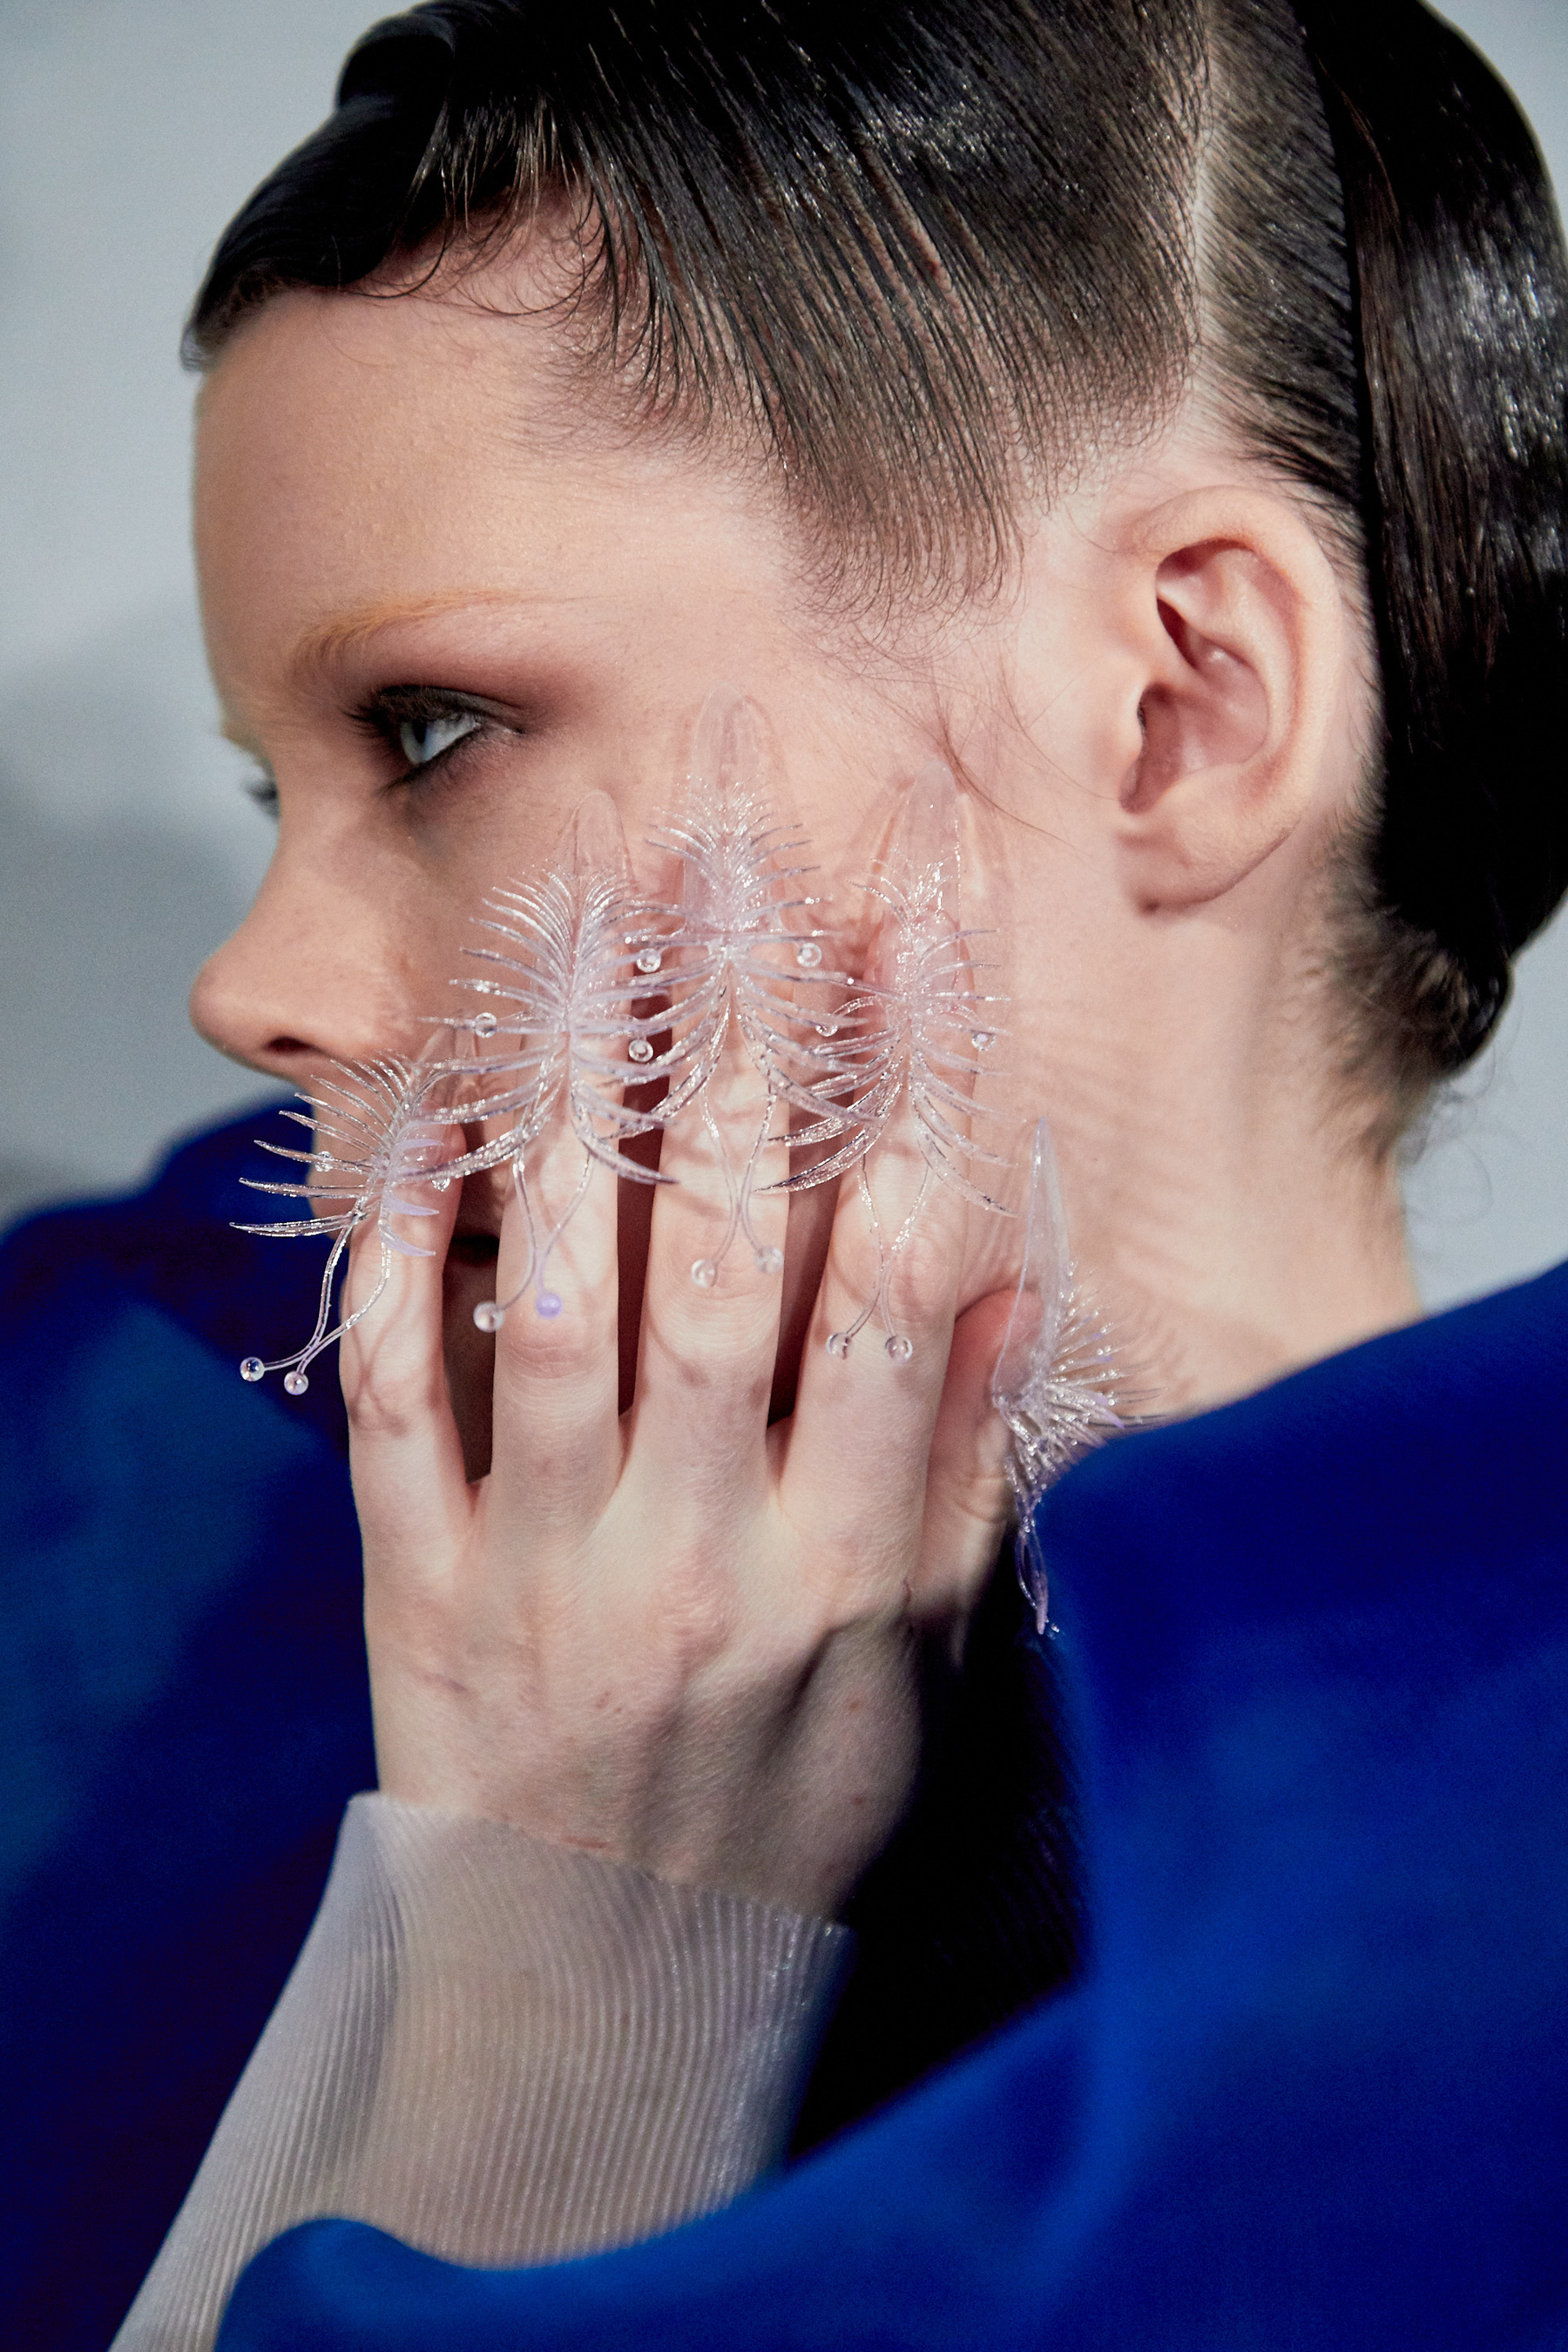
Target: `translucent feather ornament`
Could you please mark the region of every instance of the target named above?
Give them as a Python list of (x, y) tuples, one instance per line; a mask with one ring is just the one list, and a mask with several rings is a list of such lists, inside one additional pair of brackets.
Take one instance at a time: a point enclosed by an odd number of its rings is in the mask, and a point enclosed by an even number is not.
[[(932, 1181), (942, 1181), (978, 1206), (1006, 1214), (1004, 1205), (973, 1179), (972, 1170), (1006, 1169), (1006, 1159), (975, 1139), (970, 1128), (987, 1112), (974, 1099), (988, 1052), (1002, 1035), (1005, 999), (978, 991), (973, 943), (981, 936), (960, 920), (961, 854), (957, 788), (949, 769), (933, 761), (905, 792), (889, 842), (864, 887), (881, 913), (868, 976), (845, 1012), (844, 1033), (832, 1055), (837, 1084), (832, 1090), (845, 1141), (811, 1172), (815, 1182), (854, 1170), (878, 1248), (879, 1274), (872, 1296), (851, 1324), (828, 1337), (828, 1351), (842, 1360), (874, 1314), (884, 1326), (886, 1351), (894, 1361), (908, 1361), (913, 1349), (891, 1315), (891, 1287), (898, 1264), (925, 1207)], [(906, 1109), (923, 1169), (914, 1201), (891, 1237), (885, 1233), (868, 1175), (868, 1161), (884, 1141), (900, 1108)]]
[[(761, 1272), (780, 1272), (784, 1253), (758, 1234), (750, 1208), (757, 1190), (799, 1189), (826, 1181), (836, 1171), (807, 1164), (773, 1186), (756, 1187), (758, 1162), (769, 1143), (785, 1143), (794, 1153), (838, 1139), (856, 1126), (856, 1115), (841, 1099), (854, 1088), (842, 1055), (847, 1035), (862, 1017), (854, 982), (839, 968), (829, 931), (815, 919), (826, 899), (800, 887), (816, 870), (804, 833), (770, 808), (760, 789), (761, 753), (750, 710), (736, 688), (720, 685), (709, 696), (696, 730), (691, 803), (656, 832), (649, 845), (678, 860), (681, 875), (679, 925), (668, 943), (670, 1090), (656, 1116), (666, 1125), (690, 1104), (699, 1110), (720, 1162), (728, 1195), (728, 1219), (717, 1246), (690, 1268), (699, 1286), (712, 1286), (738, 1232), (743, 1236)], [(711, 1113), (706, 1093), (731, 1032), (738, 1032), (766, 1087), (766, 1107), (737, 1166)]]
[[(661, 1127), (690, 1095), (680, 1084), (687, 1055), (658, 1044), (671, 1029), (668, 1010), (637, 1014), (633, 1006), (664, 989), (659, 976), (680, 914), (637, 897), (618, 810), (606, 793), (587, 795), (568, 826), (550, 868), (538, 882), (495, 891), (479, 921), (505, 946), (469, 947), (465, 952), (491, 967), (487, 976), (464, 978), (454, 984), (486, 1000), (483, 1010), (453, 1024), (486, 1049), (447, 1066), (479, 1091), (464, 1105), (466, 1121), (501, 1119), (504, 1130), (453, 1165), (460, 1176), (509, 1162), (529, 1246), (525, 1272), (510, 1297), (478, 1305), (473, 1318), (481, 1329), (493, 1332), (531, 1287), (537, 1313), (550, 1319), (562, 1311), (562, 1299), (547, 1281), (552, 1255), (580, 1204), (595, 1164), (630, 1181), (651, 1184), (668, 1181), (622, 1154), (622, 1142)], [(529, 1189), (526, 1155), (558, 1115), (563, 1115), (583, 1152), (581, 1173), (563, 1210), (550, 1223), (540, 1219)], [(656, 1109), (627, 1103), (624, 1091), (661, 1080), (669, 1090)]]
[[(237, 1231), (274, 1237), (331, 1237), (331, 1245), (321, 1280), (316, 1325), (303, 1347), (281, 1360), (246, 1358), (239, 1368), (244, 1380), (259, 1382), (268, 1371), (283, 1371), (285, 1391), (298, 1397), (309, 1389), (309, 1367), (321, 1353), (365, 1319), (386, 1289), (395, 1255), (434, 1256), (395, 1230), (395, 1220), (433, 1218), (438, 1211), (426, 1201), (408, 1197), (410, 1186), (449, 1182), (458, 1114), (441, 1098), (450, 1092), (448, 1062), (377, 1058), (360, 1063), (336, 1063), (299, 1097), (310, 1106), (309, 1113), (285, 1109), (280, 1116), (311, 1131), (312, 1149), (300, 1150), (258, 1139), (258, 1148), (309, 1172), (289, 1183), (241, 1178), (246, 1187), (267, 1194), (318, 1203), (320, 1212), (286, 1221), (236, 1226)], [(374, 1221), (380, 1247), (380, 1272), (370, 1296), (352, 1313), (331, 1325), (333, 1282), (355, 1231)]]
[(1017, 1517), (1016, 1558), (1019, 1580), (1041, 1634), (1052, 1630), (1049, 1623), (1047, 1574), (1035, 1523), (1042, 1497), (1080, 1456), (1127, 1427), (1128, 1390), (1107, 1335), (1083, 1294), (1069, 1251), (1057, 1164), (1047, 1121), (1040, 1120), (1035, 1129), (1022, 1268), (1013, 1307), (992, 1381), (992, 1400), (1008, 1430), (1007, 1472)]

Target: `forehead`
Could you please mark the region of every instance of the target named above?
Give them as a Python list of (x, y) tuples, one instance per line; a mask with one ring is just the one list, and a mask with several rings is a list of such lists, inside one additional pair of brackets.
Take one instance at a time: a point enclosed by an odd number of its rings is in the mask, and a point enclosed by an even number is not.
[(782, 535), (767, 527), (760, 487), (672, 435), (618, 424), (564, 366), (550, 324), (445, 298), (289, 292), (270, 302), (235, 336), (204, 388), (198, 409), (195, 528), (209, 632), (218, 668), (287, 656), (290, 644), (357, 616), (463, 602), (671, 612), (724, 580), (735, 593), (779, 592)]

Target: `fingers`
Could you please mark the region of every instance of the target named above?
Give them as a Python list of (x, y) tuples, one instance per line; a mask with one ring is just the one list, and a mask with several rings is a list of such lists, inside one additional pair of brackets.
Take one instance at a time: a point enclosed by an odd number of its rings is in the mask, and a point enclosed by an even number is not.
[(900, 1583), (910, 1580), (921, 1523), (928, 1456), (942, 1392), (959, 1292), (968, 1209), (963, 1199), (931, 1175), (907, 1125), (886, 1139), (862, 1184), (842, 1184), (828, 1258), (801, 1370), (797, 1405), (783, 1472), (784, 1507), (795, 1525), (816, 1529), (825, 1550), (846, 1553), (859, 1573), (874, 1578), (896, 1561)]
[(766, 1423), (778, 1339), (788, 1198), (763, 1189), (788, 1171), (784, 1146), (767, 1142), (770, 1104), (765, 1082), (732, 1031), (717, 1070), (704, 1091), (702, 1113), (690, 1112), (665, 1134), (659, 1167), (677, 1181), (660, 1187), (654, 1202), (631, 1445), (637, 1486), (656, 1475), (669, 1503), (758, 1486), (766, 1475)]
[[(424, 1181), (411, 1180), (402, 1190), (412, 1203), (435, 1209), (434, 1216), (394, 1216), (386, 1234), (373, 1220), (361, 1228), (353, 1244), (343, 1296), (345, 1316), (363, 1316), (341, 1342), (341, 1376), (350, 1424), (352, 1472), (367, 1556), (392, 1564), (437, 1564), (460, 1538), (470, 1510), (461, 1449), (447, 1395), (442, 1347), (443, 1266), (460, 1191), (455, 1184), (443, 1193)], [(406, 1255), (395, 1245), (396, 1239), (430, 1255)]]
[(791, 1500), (809, 1512), (814, 1496), (856, 1496), (860, 1516), (843, 1524), (843, 1505), (834, 1513), (838, 1533), (869, 1574), (883, 1559), (909, 1558), (921, 1526), (928, 1450), (937, 1421), (966, 1249), (970, 1105), (979, 1067), (969, 1026), (973, 992), (967, 945), (940, 892), (957, 858), (952, 778), (939, 769), (929, 788), (910, 788), (886, 861), (885, 910), (868, 961), (868, 980), (890, 1045), (887, 1078), (900, 1087), (900, 1108), (851, 1181), (843, 1181), (828, 1259), (807, 1347), (785, 1471)]
[(617, 1178), (586, 1152), (564, 1115), (525, 1159), (505, 1211), (497, 1270), (497, 1299), (510, 1302), (497, 1335), (489, 1506), (519, 1531), (534, 1527), (590, 1527), (604, 1510), (619, 1474), (617, 1310)]

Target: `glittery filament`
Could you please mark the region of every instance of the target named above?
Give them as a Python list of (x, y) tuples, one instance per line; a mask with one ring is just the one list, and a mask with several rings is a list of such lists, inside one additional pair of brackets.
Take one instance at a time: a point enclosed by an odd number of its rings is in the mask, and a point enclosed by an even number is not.
[(828, 1336), (827, 1351), (840, 1360), (847, 1358), (853, 1341), (874, 1316), (879, 1318), (885, 1335), (885, 1351), (895, 1363), (908, 1362), (913, 1354), (912, 1343), (894, 1324), (891, 1304), (892, 1282), (897, 1266), (924, 1208), (931, 1181), (929, 1170), (923, 1171), (914, 1202), (891, 1239), (888, 1240), (862, 1160), (855, 1169), (858, 1185), (878, 1254), (878, 1273), (872, 1294), (848, 1325)]
[(1082, 1292), (1068, 1246), (1054, 1147), (1046, 1119), (1035, 1130), (1022, 1268), (1014, 1306), (992, 1381), (992, 1400), (1008, 1430), (1007, 1473), (1017, 1517), (1016, 1558), (1019, 1580), (1042, 1634), (1049, 1629), (1047, 1575), (1034, 1519), (1045, 1494), (1086, 1453), (1124, 1429), (1125, 1380), (1115, 1362), (1108, 1337)]
[[(736, 689), (721, 685), (710, 693), (698, 724), (689, 804), (658, 828), (650, 845), (678, 861), (681, 878), (679, 925), (668, 944), (672, 1076), (658, 1117), (665, 1125), (695, 1103), (720, 1162), (730, 1206), (720, 1244), (691, 1269), (700, 1286), (711, 1287), (738, 1232), (744, 1237), (761, 1271), (779, 1272), (783, 1254), (759, 1235), (750, 1210), (757, 1187), (758, 1162), (770, 1142), (799, 1150), (843, 1137), (855, 1119), (838, 1099), (847, 1089), (840, 1052), (830, 1044), (853, 1017), (844, 1008), (856, 985), (838, 967), (829, 933), (817, 919), (826, 898), (804, 887), (816, 871), (803, 830), (775, 814), (761, 790), (762, 757), (750, 709)], [(767, 1107), (738, 1158), (712, 1116), (707, 1094), (729, 1037), (737, 1032), (766, 1087)], [(795, 1186), (826, 1180), (808, 1168), (791, 1181)]]
[[(582, 803), (542, 879), (491, 894), (479, 925), (505, 944), (470, 947), (466, 952), (489, 968), (485, 976), (461, 979), (456, 985), (484, 999), (483, 1010), (454, 1024), (486, 1049), (449, 1066), (479, 1091), (463, 1110), (468, 1121), (500, 1119), (503, 1130), (456, 1164), (460, 1175), (509, 1163), (528, 1242), (527, 1270), (510, 1297), (480, 1303), (474, 1314), (480, 1329), (497, 1330), (512, 1306), (531, 1288), (537, 1312), (548, 1318), (561, 1312), (561, 1299), (547, 1285), (551, 1258), (585, 1192), (595, 1165), (650, 1185), (666, 1180), (624, 1155), (621, 1144), (664, 1125), (668, 1112), (626, 1102), (625, 1090), (679, 1078), (683, 1056), (668, 1049), (669, 1013), (635, 1011), (636, 1004), (665, 992), (660, 975), (679, 913), (637, 897), (618, 811), (607, 794), (595, 792)], [(527, 1153), (563, 1112), (584, 1155), (578, 1179), (563, 1213), (542, 1230), (528, 1186)]]
[[(284, 1110), (280, 1116), (311, 1131), (312, 1149), (301, 1150), (261, 1140), (258, 1148), (308, 1171), (301, 1181), (284, 1183), (241, 1178), (247, 1190), (320, 1204), (306, 1217), (259, 1224), (238, 1224), (235, 1230), (273, 1237), (330, 1237), (331, 1244), (321, 1285), (316, 1324), (305, 1346), (281, 1360), (246, 1359), (239, 1369), (246, 1381), (258, 1381), (269, 1371), (282, 1371), (289, 1394), (302, 1395), (309, 1387), (309, 1369), (318, 1355), (357, 1326), (379, 1302), (390, 1278), (394, 1255), (434, 1256), (397, 1231), (395, 1221), (433, 1218), (438, 1212), (425, 1200), (408, 1197), (410, 1188), (431, 1181), (448, 1182), (457, 1114), (448, 1104), (450, 1063), (377, 1058), (360, 1063), (336, 1063), (300, 1097), (310, 1112)], [(373, 1222), (377, 1229), (380, 1273), (369, 1297), (352, 1313), (331, 1324), (334, 1280), (355, 1231)]]
[[(661, 897), (638, 888), (616, 803), (602, 792), (583, 801), (542, 874), (493, 890), (477, 918), (470, 971), (455, 982), (473, 1009), (434, 1015), (449, 1041), (444, 1058), (342, 1065), (308, 1097), (316, 1131), (300, 1183), (260, 1188), (310, 1202), (323, 1213), (255, 1231), (322, 1234), (332, 1242), (315, 1331), (295, 1358), (244, 1364), (247, 1379), (281, 1369), (297, 1394), (313, 1357), (366, 1314), (385, 1287), (394, 1254), (416, 1250), (395, 1221), (434, 1213), (408, 1197), (417, 1176), (447, 1184), (487, 1170), (508, 1169), (527, 1255), (512, 1295), (475, 1307), (478, 1327), (492, 1332), (529, 1291), (542, 1317), (563, 1311), (549, 1269), (597, 1167), (640, 1184), (673, 1181), (626, 1149), (686, 1118), (700, 1122), (717, 1160), (728, 1205), (718, 1246), (690, 1267), (697, 1285), (711, 1288), (738, 1237), (763, 1273), (781, 1272), (784, 1255), (753, 1217), (756, 1202), (854, 1175), (876, 1248), (878, 1275), (865, 1308), (827, 1343), (839, 1358), (874, 1316), (895, 1363), (913, 1352), (894, 1315), (895, 1277), (938, 1182), (973, 1205), (1006, 1213), (989, 1171), (1008, 1164), (975, 1133), (992, 1108), (977, 1098), (1006, 1002), (981, 987), (983, 936), (961, 919), (960, 800), (950, 771), (933, 761), (907, 788), (863, 891), (874, 923), (867, 971), (857, 979), (831, 929), (806, 835), (771, 803), (752, 709), (733, 687), (718, 686), (703, 705), (682, 803), (648, 837), (669, 878)], [(373, 1218), (381, 1235), (382, 1279), (356, 1314), (330, 1329), (333, 1282), (353, 1232)], [(725, 1053), (739, 1047), (762, 1082), (761, 1115), (721, 1116), (712, 1097)], [(565, 1142), (568, 1198), (558, 1214), (542, 1210), (537, 1167)], [(765, 1154), (784, 1171), (762, 1181)]]

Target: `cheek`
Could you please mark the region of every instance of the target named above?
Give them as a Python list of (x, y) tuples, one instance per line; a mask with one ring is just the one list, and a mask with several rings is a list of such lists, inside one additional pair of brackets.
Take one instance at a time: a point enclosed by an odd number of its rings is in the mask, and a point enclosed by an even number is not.
[(351, 1001), (362, 1007), (374, 1034), (358, 1051), (416, 1053), (426, 1047), (438, 1024), (472, 1015), (479, 1003), (468, 985), (486, 971), (470, 951), (487, 941), (479, 924), (488, 894), (507, 877), (507, 866), (465, 845), (432, 844), (407, 828), (385, 822), (363, 824), (321, 842), (318, 850), (281, 859), (272, 927), (293, 941), (299, 968), (321, 975), (320, 1019), (328, 1020)]

